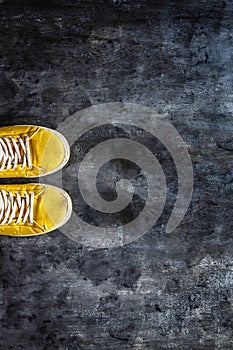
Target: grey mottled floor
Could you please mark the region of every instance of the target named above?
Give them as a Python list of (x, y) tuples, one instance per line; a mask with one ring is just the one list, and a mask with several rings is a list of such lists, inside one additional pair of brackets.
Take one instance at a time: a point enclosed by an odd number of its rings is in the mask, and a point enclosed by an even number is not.
[[(193, 163), (195, 184), (192, 202), (187, 215), (175, 232), (166, 235), (156, 226), (139, 240), (125, 247), (95, 250), (78, 244), (57, 231), (41, 237), (22, 239), (0, 237), (0, 350), (80, 350), (147, 350), (187, 350), (228, 350), (233, 349), (233, 274), (232, 252), (233, 168), (232, 118), (233, 106), (233, 1), (210, 0), (119, 1), (1, 0), (0, 5), (0, 125), (31, 123), (55, 128), (71, 114), (91, 105), (119, 101), (138, 103), (164, 113), (190, 145), (190, 152)], [(75, 179), (71, 181), (65, 168), (64, 173), (64, 186), (76, 202)], [(92, 143), (101, 140), (102, 134), (100, 130), (92, 135)], [(72, 149), (71, 163), (76, 160), (75, 149)], [(87, 219), (93, 220), (93, 213), (85, 212)]]

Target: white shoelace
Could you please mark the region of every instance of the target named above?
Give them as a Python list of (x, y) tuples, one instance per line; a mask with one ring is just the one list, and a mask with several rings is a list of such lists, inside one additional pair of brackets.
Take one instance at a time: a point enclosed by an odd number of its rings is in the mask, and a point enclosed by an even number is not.
[(32, 168), (32, 165), (30, 152), (29, 139), (28, 135), (26, 135), (23, 140), (21, 136), (17, 136), (17, 141), (11, 136), (4, 137), (0, 137), (0, 171), (7, 170), (12, 166), (13, 171), (17, 168), (18, 164), (22, 164), (21, 166), (22, 170), (26, 165), (30, 168)]
[(7, 191), (0, 189), (0, 226), (10, 224), (13, 220), (16, 225), (22, 220), (23, 225), (28, 220), (30, 224), (33, 224), (33, 218), (34, 196), (34, 192), (28, 193), (24, 191), (24, 195), (20, 195), (17, 191), (13, 194), (11, 191)]

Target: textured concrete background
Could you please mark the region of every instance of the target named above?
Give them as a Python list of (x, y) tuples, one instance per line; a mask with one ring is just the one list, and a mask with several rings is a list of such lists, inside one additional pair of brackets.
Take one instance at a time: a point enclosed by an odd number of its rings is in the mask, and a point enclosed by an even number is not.
[[(124, 1), (0, 0), (1, 25), (0, 30), (0, 107), (1, 125), (30, 123), (55, 128), (72, 113), (94, 104), (121, 101), (138, 103), (164, 113), (190, 145), (190, 152), (193, 163), (195, 184), (192, 202), (188, 213), (177, 230), (168, 236), (156, 226), (138, 241), (124, 247), (94, 250), (72, 241), (58, 231), (39, 237), (24, 239), (0, 237), (0, 350), (54, 350), (129, 350), (197, 349), (212, 350), (217, 349), (226, 350), (233, 349), (233, 316), (232, 233), (233, 145), (232, 141), (233, 83), (233, 1), (175, 0), (154, 1), (144, 0)], [(67, 167), (63, 172), (64, 186), (71, 195), (77, 210), (75, 179), (70, 179)], [(84, 140), (87, 148), (103, 138), (102, 130)], [(70, 163), (78, 161), (77, 148), (73, 147)], [(94, 214), (86, 212), (86, 220), (93, 221)], [(149, 145), (154, 143), (147, 134)], [(128, 167), (121, 166), (123, 174)]]

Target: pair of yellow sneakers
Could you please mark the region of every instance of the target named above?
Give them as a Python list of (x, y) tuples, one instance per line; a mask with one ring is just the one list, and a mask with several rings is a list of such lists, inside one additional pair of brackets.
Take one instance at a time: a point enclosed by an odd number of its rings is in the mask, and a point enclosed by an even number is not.
[[(29, 236), (47, 233), (60, 227), (68, 221), (72, 212), (72, 202), (70, 196), (63, 190), (57, 187), (49, 185), (34, 183), (26, 184), (0, 184), (0, 235), (21, 236)], [(63, 168), (69, 159), (70, 151), (69, 145), (66, 139), (58, 132), (44, 127), (28, 125), (14, 125), (16, 126), (0, 127), (0, 178), (31, 178), (43, 176), (53, 173)]]

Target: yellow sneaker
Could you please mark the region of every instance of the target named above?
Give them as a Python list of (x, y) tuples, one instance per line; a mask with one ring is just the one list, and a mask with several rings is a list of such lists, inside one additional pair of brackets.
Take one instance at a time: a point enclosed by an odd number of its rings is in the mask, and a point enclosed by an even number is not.
[(16, 125), (14, 126), (0, 127), (0, 178), (5, 177), (11, 178), (14, 177), (35, 177), (47, 175), (55, 172), (61, 169), (68, 161), (70, 153), (69, 145), (65, 137), (58, 132), (44, 127), (29, 125)]
[(29, 184), (18, 184), (0, 185), (0, 235), (19, 236), (30, 236), (43, 234), (59, 228), (69, 220), (72, 212), (72, 204), (70, 196), (63, 190), (54, 186), (34, 183)]

